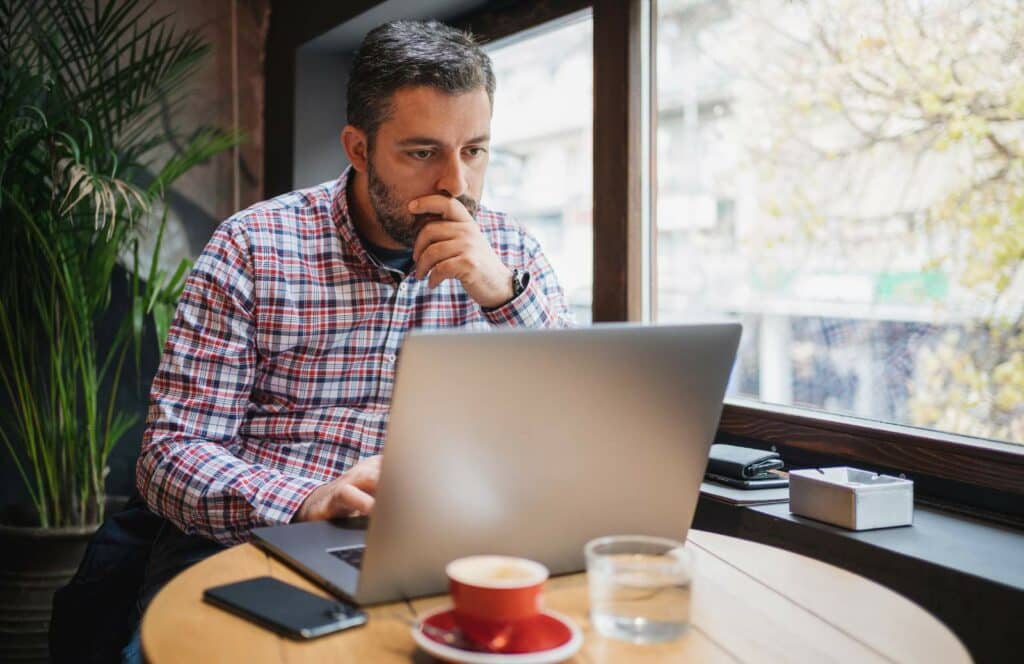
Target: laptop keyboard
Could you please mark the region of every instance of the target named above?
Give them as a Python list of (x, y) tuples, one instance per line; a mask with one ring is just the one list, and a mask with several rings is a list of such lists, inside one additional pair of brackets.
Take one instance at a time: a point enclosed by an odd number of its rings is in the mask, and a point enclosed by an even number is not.
[(365, 547), (346, 547), (344, 548), (330, 550), (326, 551), (333, 556), (354, 567), (360, 570)]

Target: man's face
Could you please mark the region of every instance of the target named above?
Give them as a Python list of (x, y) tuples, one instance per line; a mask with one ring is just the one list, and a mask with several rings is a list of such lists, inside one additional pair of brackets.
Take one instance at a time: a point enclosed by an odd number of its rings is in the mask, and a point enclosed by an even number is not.
[(484, 88), (462, 94), (450, 95), (430, 87), (419, 86), (399, 89), (392, 97), (390, 118), (380, 125), (368, 156), (367, 174), (370, 199), (382, 228), (392, 240), (411, 249), (423, 224), (433, 219), (436, 215), (414, 215), (408, 212), (408, 202), (426, 195), (441, 194), (457, 198), (474, 217), (477, 211), (489, 157), (490, 102)]

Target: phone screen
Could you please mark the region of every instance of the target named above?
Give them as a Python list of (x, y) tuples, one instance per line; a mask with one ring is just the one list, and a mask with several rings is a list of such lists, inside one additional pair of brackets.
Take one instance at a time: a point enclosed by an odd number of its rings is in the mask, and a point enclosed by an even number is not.
[(268, 576), (265, 576), (207, 589), (203, 596), (207, 602), (239, 615), (276, 632), (295, 638), (311, 638), (365, 624), (367, 619), (366, 614), (353, 604), (317, 595)]

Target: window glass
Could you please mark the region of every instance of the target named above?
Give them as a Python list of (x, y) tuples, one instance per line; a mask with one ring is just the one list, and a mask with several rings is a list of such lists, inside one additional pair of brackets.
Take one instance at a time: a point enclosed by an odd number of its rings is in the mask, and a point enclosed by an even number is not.
[(579, 324), (591, 322), (593, 240), (592, 225), (592, 20), (586, 15), (513, 41), (496, 44), (487, 50), (493, 62), (497, 82), (489, 166), (483, 202), (486, 206), (509, 213), (537, 238), (556, 272)]
[(1024, 4), (1017, 0), (805, 0), (658, 0), (656, 315), (661, 321), (683, 321), (710, 314), (735, 316), (746, 324), (741, 352), (730, 394), (1024, 444), (1024, 88)]

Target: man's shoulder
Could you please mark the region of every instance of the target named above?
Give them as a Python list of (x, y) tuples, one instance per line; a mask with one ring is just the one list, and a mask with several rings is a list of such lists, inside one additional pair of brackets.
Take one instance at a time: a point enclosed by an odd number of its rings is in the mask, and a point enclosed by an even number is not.
[(482, 230), (489, 238), (494, 246), (519, 249), (532, 249), (536, 242), (531, 233), (519, 222), (507, 213), (480, 206), (476, 215), (476, 220)]
[(508, 227), (519, 227), (519, 224), (507, 213), (489, 208), (483, 205), (479, 205), (476, 215), (476, 219), (482, 228), (487, 228), (502, 229)]
[(285, 234), (300, 232), (311, 224), (315, 226), (327, 222), (331, 222), (331, 210), (333, 199), (335, 182), (331, 181), (307, 188), (288, 192), (254, 204), (237, 212), (223, 222), (223, 227), (229, 232), (241, 232), (251, 239), (260, 238), (270, 239)]

